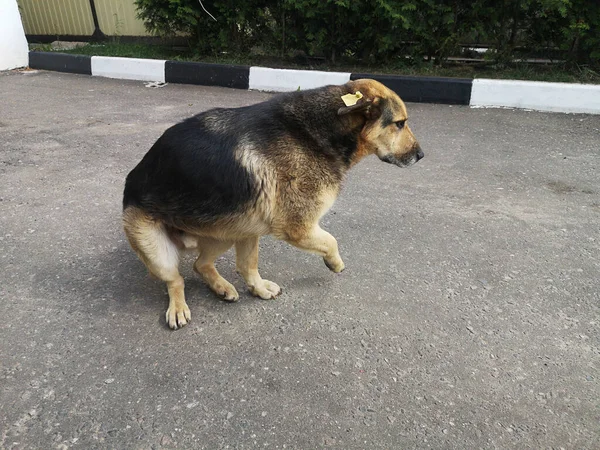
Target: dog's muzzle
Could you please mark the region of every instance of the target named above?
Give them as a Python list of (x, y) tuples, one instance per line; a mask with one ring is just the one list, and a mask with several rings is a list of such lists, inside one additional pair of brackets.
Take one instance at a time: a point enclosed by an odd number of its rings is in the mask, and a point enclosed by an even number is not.
[(423, 152), (420, 147), (417, 147), (416, 151), (411, 152), (399, 158), (392, 154), (388, 154), (381, 158), (382, 161), (396, 165), (400, 167), (407, 167), (414, 164), (420, 160), (425, 156)]
[(419, 147), (416, 154), (417, 160), (418, 161), (423, 158), (425, 157), (424, 153), (421, 149), (420, 147)]

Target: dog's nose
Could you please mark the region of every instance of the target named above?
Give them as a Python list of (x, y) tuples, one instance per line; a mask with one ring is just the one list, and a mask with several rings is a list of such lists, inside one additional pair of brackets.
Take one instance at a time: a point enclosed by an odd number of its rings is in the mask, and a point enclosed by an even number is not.
[(421, 149), (420, 147), (417, 151), (416, 157), (417, 155), (417, 161), (421, 159), (425, 156), (422, 150)]

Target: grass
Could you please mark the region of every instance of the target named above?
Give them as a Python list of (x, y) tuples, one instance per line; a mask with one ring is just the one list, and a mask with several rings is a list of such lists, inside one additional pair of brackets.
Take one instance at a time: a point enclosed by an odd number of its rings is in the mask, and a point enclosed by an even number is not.
[(97, 56), (113, 56), (186, 61), (195, 61), (212, 63), (267, 66), (268, 67), (340, 71), (362, 73), (455, 77), (464, 78), (488, 78), (600, 84), (600, 73), (586, 67), (568, 68), (562, 64), (539, 64), (517, 63), (510, 67), (498, 67), (490, 62), (464, 63), (448, 63), (442, 67), (426, 63), (414, 65), (401, 60), (396, 62), (379, 65), (342, 62), (337, 64), (311, 59), (303, 64), (270, 56), (234, 55), (206, 56), (196, 54), (188, 48), (177, 48), (152, 44), (132, 43), (122, 43), (117, 40), (100, 44), (92, 44), (71, 50), (53, 50), (50, 45), (35, 47), (41, 50)]
[(54, 49), (50, 44), (46, 45), (35, 45), (36, 49), (44, 51), (54, 51), (63, 53), (87, 55), (92, 56), (107, 56), (130, 57), (153, 59), (182, 59), (193, 56), (191, 52), (182, 52), (171, 47), (156, 45), (137, 43), (108, 42), (100, 44), (91, 44), (70, 50)]

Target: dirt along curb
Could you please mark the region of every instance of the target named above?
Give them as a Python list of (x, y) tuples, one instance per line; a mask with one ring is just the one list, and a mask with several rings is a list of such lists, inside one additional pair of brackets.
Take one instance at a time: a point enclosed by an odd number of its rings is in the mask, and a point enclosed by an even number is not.
[(378, 80), (395, 91), (407, 102), (467, 105), (474, 107), (505, 107), (554, 112), (600, 114), (600, 85), (509, 80), (383, 75), (359, 73), (280, 69), (261, 67), (118, 57), (90, 56), (48, 52), (30, 51), (29, 56), (29, 67), (39, 69), (82, 74), (112, 78), (214, 86), (275, 92), (280, 92), (314, 88), (329, 84), (341, 84), (351, 79), (370, 78)]

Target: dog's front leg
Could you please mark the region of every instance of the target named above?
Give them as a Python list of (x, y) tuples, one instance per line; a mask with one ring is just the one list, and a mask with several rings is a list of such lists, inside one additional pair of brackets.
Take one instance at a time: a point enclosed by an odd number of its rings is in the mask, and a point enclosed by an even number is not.
[(303, 232), (296, 232), (288, 235), (287, 242), (299, 248), (322, 256), (325, 264), (332, 271), (336, 273), (342, 272), (345, 266), (339, 254), (337, 241), (332, 235), (324, 230), (317, 224)]
[(281, 289), (276, 283), (262, 279), (258, 271), (258, 245), (259, 239), (258, 236), (236, 242), (236, 264), (238, 273), (244, 278), (249, 290), (254, 295), (266, 299), (270, 299), (274, 298), (281, 293)]

